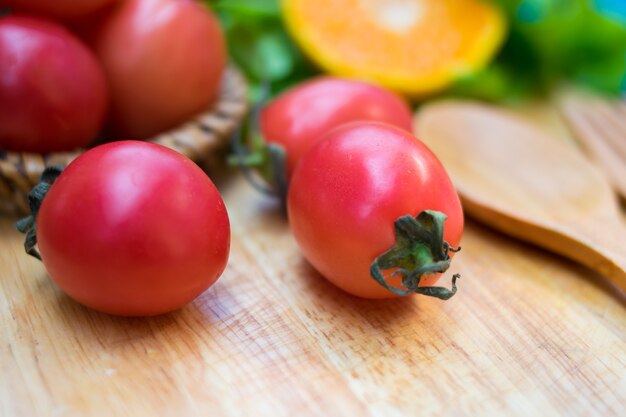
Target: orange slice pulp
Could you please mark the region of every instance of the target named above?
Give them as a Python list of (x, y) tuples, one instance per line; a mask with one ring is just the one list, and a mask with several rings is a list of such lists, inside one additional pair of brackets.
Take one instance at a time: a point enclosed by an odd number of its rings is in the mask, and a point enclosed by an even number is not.
[(442, 89), (460, 77), (474, 72), (484, 66), (494, 54), (504, 38), (506, 26), (503, 16), (495, 6), (479, 0), (282, 0), (283, 15), (289, 31), (307, 55), (321, 67), (332, 74), (363, 79), (409, 95), (425, 95)]

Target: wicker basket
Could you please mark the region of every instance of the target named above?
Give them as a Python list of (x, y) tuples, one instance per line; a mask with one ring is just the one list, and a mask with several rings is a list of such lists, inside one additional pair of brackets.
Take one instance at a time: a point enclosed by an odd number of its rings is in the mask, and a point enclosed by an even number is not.
[[(149, 141), (166, 146), (185, 155), (206, 169), (213, 167), (217, 164), (232, 134), (241, 122), (248, 108), (245, 80), (239, 71), (231, 67), (225, 73), (218, 99), (208, 110), (183, 125), (154, 137)], [(31, 153), (5, 152), (0, 151), (0, 213), (11, 214), (24, 214), (28, 212), (27, 194), (38, 181), (46, 166), (66, 166), (84, 150), (77, 150), (72, 152), (58, 153), (43, 155)]]

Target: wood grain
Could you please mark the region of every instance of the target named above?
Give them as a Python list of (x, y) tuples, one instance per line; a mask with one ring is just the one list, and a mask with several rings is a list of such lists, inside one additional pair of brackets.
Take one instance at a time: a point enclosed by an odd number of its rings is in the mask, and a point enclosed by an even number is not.
[(461, 251), (449, 272), (461, 272), (459, 295), (447, 302), (419, 297), (373, 302), (352, 297), (331, 286), (301, 258), (283, 215), (275, 204), (252, 191), (239, 177), (219, 182), (232, 218), (233, 240), (230, 263), (223, 277), (196, 301), (176, 313), (148, 319), (126, 319), (99, 314), (73, 302), (55, 287), (40, 264), (22, 254), (21, 237), (13, 229), (11, 219), (0, 219), (0, 415), (5, 416), (128, 416), (151, 415), (174, 416), (372, 416), (539, 416), (619, 416), (626, 400), (626, 302), (613, 295), (593, 272), (490, 231), (469, 222)]

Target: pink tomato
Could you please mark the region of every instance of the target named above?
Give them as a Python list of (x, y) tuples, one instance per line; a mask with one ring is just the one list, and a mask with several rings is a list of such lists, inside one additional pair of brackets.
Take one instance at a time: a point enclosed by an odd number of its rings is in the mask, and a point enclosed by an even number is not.
[(197, 113), (205, 109), (216, 99), (226, 61), (226, 52), (223, 36), (218, 22), (211, 12), (202, 5), (191, 0), (126, 0), (113, 10), (103, 21), (93, 40), (95, 50), (104, 67), (111, 89), (110, 129), (115, 137), (135, 139), (144, 139), (182, 123)]
[(215, 282), (224, 270), (229, 255), (230, 239), (229, 219), (222, 198), (208, 176), (189, 159), (170, 149), (147, 142), (119, 141), (95, 147), (81, 155), (64, 170), (45, 195), (36, 219), (36, 233), (42, 260), (52, 278), (70, 297), (87, 306), (106, 313), (129, 316), (147, 316), (165, 313), (181, 307), (195, 298)]
[(305, 82), (284, 93), (269, 103), (263, 110), (261, 117), (261, 128), (265, 141), (281, 146), (286, 152), (287, 177), (291, 176), (298, 160), (330, 130), (345, 123), (357, 121), (377, 121), (384, 122), (409, 131), (412, 129), (412, 111), (404, 99), (381, 87), (361, 81), (331, 77), (320, 77)]
[(92, 141), (100, 129), (105, 115), (107, 104), (106, 82), (102, 69), (93, 54), (73, 35), (60, 25), (42, 19), (17, 15), (0, 16), (0, 149), (43, 153), (66, 150), (84, 146)]

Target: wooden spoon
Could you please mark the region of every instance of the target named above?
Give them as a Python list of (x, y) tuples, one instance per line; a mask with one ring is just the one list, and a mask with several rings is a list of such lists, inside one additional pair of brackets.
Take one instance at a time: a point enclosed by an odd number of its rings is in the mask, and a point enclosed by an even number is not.
[(473, 102), (447, 101), (426, 106), (418, 113), (415, 123), (416, 133), (444, 163), (463, 201), (466, 212), (478, 220), (519, 238), (529, 241), (564, 255), (602, 273), (619, 288), (626, 290), (626, 231), (621, 221), (616, 199), (609, 185), (597, 168), (585, 159), (575, 147), (550, 136), (524, 121), (502, 110)]
[(622, 100), (611, 100), (597, 96), (580, 92), (561, 95), (559, 104), (566, 121), (576, 137), (580, 140), (588, 151), (598, 163), (598, 167), (604, 172), (617, 193), (626, 199), (626, 102)]

